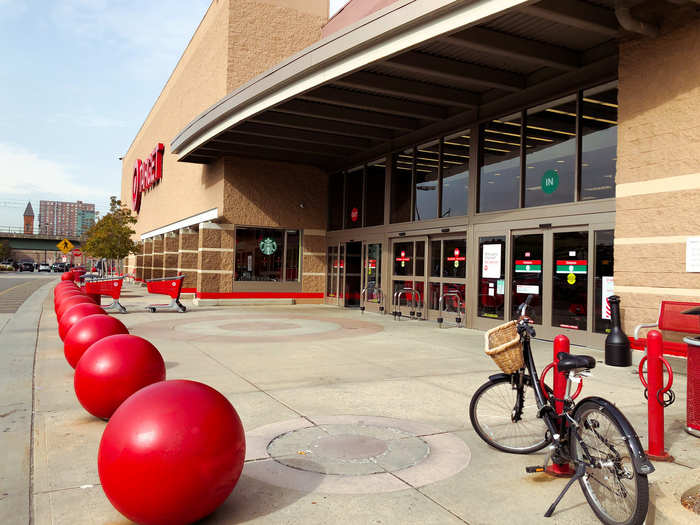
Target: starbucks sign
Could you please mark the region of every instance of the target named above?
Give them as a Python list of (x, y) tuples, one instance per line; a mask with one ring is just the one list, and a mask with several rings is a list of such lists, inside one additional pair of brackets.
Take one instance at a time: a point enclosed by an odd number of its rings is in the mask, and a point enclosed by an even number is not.
[(259, 247), (262, 253), (266, 255), (270, 255), (274, 253), (277, 249), (277, 243), (272, 238), (266, 237), (259, 243)]

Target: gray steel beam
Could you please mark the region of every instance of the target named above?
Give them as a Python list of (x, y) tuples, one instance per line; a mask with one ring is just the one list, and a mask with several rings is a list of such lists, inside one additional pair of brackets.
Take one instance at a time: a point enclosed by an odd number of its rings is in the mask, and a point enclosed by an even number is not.
[(524, 61), (531, 64), (551, 67), (561, 70), (573, 70), (580, 66), (580, 60), (577, 53), (565, 48), (507, 34), (501, 32), (479, 27), (474, 27), (464, 31), (439, 40), (459, 48), (474, 50), (510, 59)]
[(616, 17), (614, 11), (577, 0), (544, 0), (528, 6), (522, 9), (523, 13), (554, 22), (584, 30), (612, 37), (618, 36), (621, 30)]
[(332, 133), (344, 136), (365, 138), (377, 141), (384, 141), (389, 140), (395, 136), (395, 132), (377, 127), (349, 123), (284, 113), (280, 113), (270, 110), (256, 115), (252, 117), (247, 121), (252, 122), (269, 124), (291, 129), (295, 129), (317, 131), (324, 133)]
[(479, 94), (468, 91), (412, 80), (393, 77), (376, 73), (364, 72), (359, 72), (333, 81), (333, 85), (362, 89), (371, 92), (403, 97), (418, 101), (452, 107), (458, 107), (469, 108), (478, 106), (480, 102)]
[(463, 86), (481, 86), (485, 88), (494, 88), (512, 92), (516, 92), (525, 88), (525, 78), (517, 74), (505, 71), (431, 55), (414, 51), (410, 51), (392, 58), (383, 63), (392, 68), (413, 73), (417, 75), (429, 75), (454, 85)]
[(286, 150), (330, 157), (340, 157), (353, 154), (356, 150), (334, 146), (323, 145), (319, 144), (315, 145), (311, 143), (291, 140), (259, 137), (229, 131), (213, 139), (207, 145), (215, 145), (215, 147), (225, 149), (228, 144), (257, 147), (264, 149)]
[(261, 159), (312, 165), (322, 167), (329, 165), (331, 161), (338, 160), (332, 157), (296, 151), (288, 150), (270, 149), (253, 146), (230, 144), (226, 152), (226, 156), (237, 156), (251, 158)]
[(434, 106), (377, 95), (363, 93), (325, 86), (316, 89), (299, 96), (303, 99), (340, 106), (381, 113), (430, 120), (439, 120), (444, 118), (448, 115), (444, 108), (438, 106)]
[(233, 131), (259, 136), (294, 140), (313, 143), (344, 147), (350, 149), (365, 149), (376, 144), (376, 142), (361, 138), (344, 136), (323, 132), (291, 128), (259, 123), (247, 122), (231, 130)]
[(275, 107), (274, 109), (279, 112), (308, 116), (337, 121), (361, 124), (396, 130), (413, 130), (420, 127), (420, 122), (416, 119), (399, 116), (383, 114), (350, 108), (346, 108), (325, 104), (301, 100), (293, 100)]

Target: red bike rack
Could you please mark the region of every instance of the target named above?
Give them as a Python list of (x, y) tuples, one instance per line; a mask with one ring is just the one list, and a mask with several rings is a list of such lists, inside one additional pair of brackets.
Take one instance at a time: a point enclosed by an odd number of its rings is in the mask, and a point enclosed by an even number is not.
[[(554, 383), (553, 394), (556, 399), (564, 399), (566, 392), (567, 377), (565, 373), (559, 372), (557, 366), (559, 360), (557, 355), (561, 352), (570, 353), (570, 344), (569, 339), (564, 335), (560, 334), (555, 337), (553, 345), (553, 362), (546, 366), (540, 377), (540, 384), (545, 398), (549, 398), (546, 391), (544, 379), (549, 370), (553, 368)], [(546, 468), (546, 472), (557, 477), (571, 477), (575, 472), (571, 467), (569, 463), (558, 463), (554, 462)], [(563, 401), (555, 401), (555, 408), (558, 414), (562, 415), (564, 407)], [(571, 398), (576, 398), (580, 393), (583, 385), (581, 380), (575, 393)]]
[(126, 309), (119, 301), (121, 291), (123, 282), (123, 277), (117, 277), (119, 278), (95, 279), (89, 279), (84, 282), (85, 293), (91, 295), (99, 297), (103, 295), (111, 297), (113, 299), (112, 303), (102, 308), (106, 311), (116, 311), (120, 313), (127, 313)]
[[(648, 457), (657, 461), (673, 461), (673, 457), (664, 449), (664, 407), (670, 405), (675, 397), (671, 390), (673, 382), (673, 374), (671, 366), (663, 356), (663, 341), (662, 334), (656, 330), (650, 330), (647, 335), (647, 355), (641, 359), (638, 370), (640, 379), (645, 389), (645, 396), (648, 400), (648, 441), (649, 447), (646, 452)], [(665, 365), (669, 375), (668, 385), (663, 386), (663, 369)], [(645, 380), (643, 370), (645, 361), (647, 365), (647, 380)], [(668, 401), (663, 398), (666, 392), (670, 392)], [(650, 396), (648, 392), (655, 393)]]

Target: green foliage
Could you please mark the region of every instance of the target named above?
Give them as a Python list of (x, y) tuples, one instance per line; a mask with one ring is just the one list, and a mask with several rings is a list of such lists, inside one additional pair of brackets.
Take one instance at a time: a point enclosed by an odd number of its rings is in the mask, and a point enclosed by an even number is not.
[(11, 254), (11, 248), (9, 244), (9, 242), (4, 241), (0, 241), (0, 260), (4, 260), (9, 258)]
[(135, 232), (131, 225), (135, 224), (137, 220), (126, 206), (114, 196), (110, 196), (110, 211), (87, 231), (87, 241), (82, 248), (91, 257), (119, 260), (137, 252), (137, 244), (131, 239)]

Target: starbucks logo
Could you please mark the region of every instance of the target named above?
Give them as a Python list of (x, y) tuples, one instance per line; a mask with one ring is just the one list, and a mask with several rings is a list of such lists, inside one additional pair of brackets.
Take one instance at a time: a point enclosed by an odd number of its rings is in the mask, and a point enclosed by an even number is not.
[(262, 253), (266, 255), (270, 255), (274, 253), (277, 249), (277, 243), (273, 239), (269, 238), (265, 238), (260, 242), (259, 247)]

